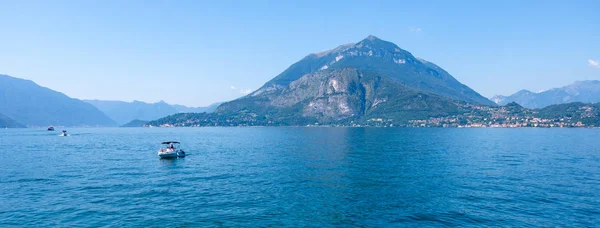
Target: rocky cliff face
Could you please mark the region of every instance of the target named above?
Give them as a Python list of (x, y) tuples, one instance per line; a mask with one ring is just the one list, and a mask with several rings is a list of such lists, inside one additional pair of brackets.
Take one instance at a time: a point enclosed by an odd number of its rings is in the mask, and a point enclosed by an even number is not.
[(344, 69), (312, 73), (306, 75), (279, 89), (266, 91), (254, 96), (250, 96), (235, 102), (226, 103), (219, 107), (218, 112), (223, 113), (249, 110), (260, 115), (285, 116), (292, 118), (317, 121), (323, 123), (334, 123), (349, 120), (365, 120), (365, 118), (389, 118), (397, 120), (408, 120), (413, 117), (445, 115), (458, 112), (459, 108), (458, 102), (438, 95), (417, 91), (390, 79), (373, 73), (360, 71), (353, 68), (344, 68)]

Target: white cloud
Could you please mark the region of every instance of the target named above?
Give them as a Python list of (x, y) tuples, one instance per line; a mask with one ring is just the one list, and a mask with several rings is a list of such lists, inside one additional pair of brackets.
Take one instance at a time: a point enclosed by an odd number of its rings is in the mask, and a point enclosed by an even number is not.
[(231, 87), (230, 85), (230, 89), (233, 90), (237, 90), (237, 87), (232, 85)]
[(410, 27), (409, 30), (410, 32), (417, 33), (422, 32), (422, 29), (417, 27)]
[(600, 62), (596, 60), (590, 59), (588, 59), (588, 63), (590, 67), (599, 68), (600, 68)]
[(240, 93), (245, 95), (251, 93), (252, 91), (252, 89), (240, 89)]

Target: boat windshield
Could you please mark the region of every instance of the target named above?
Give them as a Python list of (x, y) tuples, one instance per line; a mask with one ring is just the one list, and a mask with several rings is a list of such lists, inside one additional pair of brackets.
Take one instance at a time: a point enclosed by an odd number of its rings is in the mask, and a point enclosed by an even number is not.
[(166, 149), (176, 149), (175, 144), (166, 144)]

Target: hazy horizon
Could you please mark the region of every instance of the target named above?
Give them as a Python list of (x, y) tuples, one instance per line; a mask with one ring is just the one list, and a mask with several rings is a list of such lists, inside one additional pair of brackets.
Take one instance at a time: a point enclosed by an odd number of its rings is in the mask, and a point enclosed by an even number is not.
[(235, 99), (256, 89), (308, 54), (331, 49), (343, 44), (357, 42), (370, 35), (392, 42), (416, 56), (439, 65), (461, 82), (488, 98), (494, 95), (509, 95), (522, 89), (535, 92), (563, 86), (582, 80), (600, 80), (600, 27), (596, 25), (600, 17), (594, 10), (600, 7), (600, 2), (592, 1), (563, 2), (553, 1), (522, 2), (510, 1), (497, 3), (481, 2), (452, 3), (448, 2), (404, 3), (382, 1), (374, 3), (305, 1), (297, 3), (259, 1), (250, 3), (228, 1), (216, 3), (182, 1), (172, 4), (157, 1), (53, 2), (5, 2), (0, 10), (0, 25), (5, 33), (0, 38), (0, 74), (32, 80), (40, 85), (79, 99), (117, 100), (129, 102), (136, 100), (151, 103), (163, 100), (168, 103), (197, 107)]

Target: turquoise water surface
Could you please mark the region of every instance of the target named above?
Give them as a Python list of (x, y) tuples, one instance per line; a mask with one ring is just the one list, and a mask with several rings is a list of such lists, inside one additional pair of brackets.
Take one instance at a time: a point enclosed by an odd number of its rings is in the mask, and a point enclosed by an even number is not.
[[(166, 226), (170, 227), (249, 226), (309, 226), (313, 227), (352, 226), (384, 227), (391, 226), (568, 226), (583, 227), (600, 225), (600, 129), (423, 129), (359, 128), (85, 128), (69, 130), (71, 137), (58, 137), (59, 132), (48, 132), (42, 129), (0, 129), (0, 145), (2, 149), (0, 163), (0, 226), (46, 227), (51, 226)], [(160, 141), (178, 140), (189, 156), (181, 159), (161, 160), (156, 155)]]

